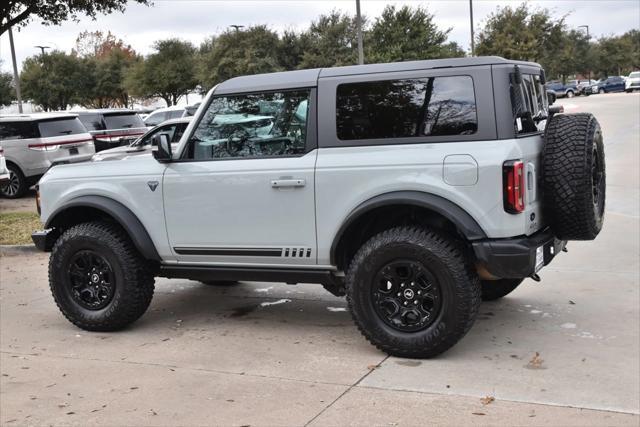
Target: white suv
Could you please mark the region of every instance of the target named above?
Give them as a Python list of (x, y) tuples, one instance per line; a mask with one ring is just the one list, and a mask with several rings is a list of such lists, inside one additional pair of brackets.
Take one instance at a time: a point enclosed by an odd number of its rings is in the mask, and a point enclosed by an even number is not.
[(367, 339), (387, 353), (407, 357), (433, 357), (455, 344), (472, 326), (482, 300), (499, 299), (514, 290), (527, 276), (539, 281), (538, 272), (565, 248), (566, 240), (594, 240), (603, 225), (605, 191), (603, 139), (598, 122), (591, 114), (553, 115), (546, 97), (544, 72), (538, 64), (491, 57), (478, 57), (306, 70), (233, 78), (211, 89), (174, 151), (167, 134), (156, 135), (154, 157), (142, 155), (119, 161), (55, 167), (40, 180), (41, 216), (47, 230), (31, 235), (38, 248), (52, 251), (49, 267), (50, 288), (61, 312), (74, 324), (87, 330), (104, 331), (124, 328), (144, 313), (154, 293), (154, 277), (185, 278), (211, 283), (234, 280), (318, 283), (336, 295), (346, 295), (354, 321)]
[(8, 116), (0, 116), (0, 143), (3, 147), (10, 176), (9, 182), (0, 188), (0, 195), (9, 198), (19, 198), (53, 165), (80, 162), (90, 160), (95, 152), (92, 138), (75, 114), (59, 113), (42, 113)]

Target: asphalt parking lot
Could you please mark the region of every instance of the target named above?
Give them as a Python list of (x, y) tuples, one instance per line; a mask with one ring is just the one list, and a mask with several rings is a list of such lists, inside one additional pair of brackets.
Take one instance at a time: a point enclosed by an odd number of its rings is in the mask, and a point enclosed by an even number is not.
[[(516, 425), (638, 425), (640, 421), (640, 167), (640, 94), (622, 94), (560, 100), (567, 112), (593, 111), (604, 129), (607, 167), (607, 210), (604, 229), (595, 242), (569, 242), (568, 251), (541, 272), (542, 283), (529, 280), (504, 300), (483, 304), (476, 325), (458, 345), (437, 359), (419, 361), (387, 357), (368, 344), (353, 325), (343, 299), (334, 297), (314, 285), (247, 283), (228, 288), (215, 288), (184, 280), (157, 279), (155, 297), (147, 314), (130, 328), (118, 333), (90, 333), (77, 329), (63, 318), (53, 302), (47, 286), (47, 254), (4, 250), (0, 259), (0, 419), (1, 425), (372, 425), (495, 424)], [(0, 199), (2, 210), (17, 209), (13, 204), (32, 206), (23, 199), (15, 203)]]

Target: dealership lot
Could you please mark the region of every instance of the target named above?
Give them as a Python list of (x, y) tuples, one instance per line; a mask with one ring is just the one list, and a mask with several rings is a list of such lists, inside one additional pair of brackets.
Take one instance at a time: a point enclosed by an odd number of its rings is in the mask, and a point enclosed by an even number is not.
[[(343, 299), (333, 297), (315, 285), (288, 286), (283, 284), (245, 283), (233, 288), (213, 288), (185, 280), (157, 280), (154, 300), (146, 315), (126, 331), (110, 334), (85, 332), (68, 323), (56, 309), (47, 286), (47, 254), (4, 249), (0, 264), (0, 422), (4, 425), (43, 424), (148, 424), (320, 425), (367, 424), (392, 425), (496, 423), (534, 425), (549, 423), (568, 425), (638, 425), (640, 409), (640, 292), (639, 191), (640, 94), (620, 94), (560, 100), (568, 113), (590, 111), (601, 121), (605, 138), (608, 178), (607, 212), (604, 229), (596, 242), (570, 242), (568, 250), (542, 271), (542, 283), (528, 282), (502, 301), (483, 304), (475, 327), (457, 346), (437, 359), (419, 361), (386, 357), (367, 343), (353, 325)], [(2, 210), (30, 209), (29, 198), (16, 201), (0, 200)]]

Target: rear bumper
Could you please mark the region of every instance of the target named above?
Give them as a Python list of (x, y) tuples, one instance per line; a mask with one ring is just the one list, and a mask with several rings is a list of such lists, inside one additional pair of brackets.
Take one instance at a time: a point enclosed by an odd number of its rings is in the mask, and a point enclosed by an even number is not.
[(31, 236), (34, 243), (37, 249), (41, 251), (47, 252), (51, 251), (52, 248), (55, 241), (56, 234), (52, 228), (47, 230), (37, 231), (33, 232)]
[(523, 278), (531, 276), (544, 266), (548, 265), (558, 253), (564, 249), (566, 242), (558, 239), (554, 236), (550, 229), (546, 229), (530, 236), (505, 239), (495, 239), (473, 242), (472, 246), (478, 261), (491, 275), (500, 278)]

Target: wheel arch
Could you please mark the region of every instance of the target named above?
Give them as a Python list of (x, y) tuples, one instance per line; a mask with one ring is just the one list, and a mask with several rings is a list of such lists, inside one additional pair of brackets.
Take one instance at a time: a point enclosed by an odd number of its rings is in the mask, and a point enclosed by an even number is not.
[[(349, 249), (350, 241), (359, 233), (361, 238), (370, 237), (362, 228), (370, 225), (371, 221), (376, 221), (376, 217), (387, 214), (393, 209), (400, 211), (396, 219), (389, 218), (387, 222), (396, 225), (399, 218), (406, 218), (406, 215), (419, 215), (417, 224), (432, 224), (456, 232), (467, 241), (483, 239), (487, 237), (485, 233), (473, 217), (458, 205), (440, 196), (418, 191), (396, 191), (383, 194), (370, 198), (359, 205), (347, 216), (334, 237), (330, 250), (330, 256), (331, 264), (343, 269), (346, 268), (346, 259), (353, 255), (354, 248)], [(377, 229), (383, 228), (389, 224), (380, 224)]]
[(57, 235), (65, 229), (80, 223), (98, 219), (112, 220), (119, 224), (131, 239), (135, 246), (144, 258), (151, 260), (160, 261), (160, 257), (150, 236), (142, 223), (131, 210), (119, 202), (105, 196), (80, 196), (69, 201), (57, 209), (50, 215), (45, 224), (46, 229), (52, 228), (58, 231)]

